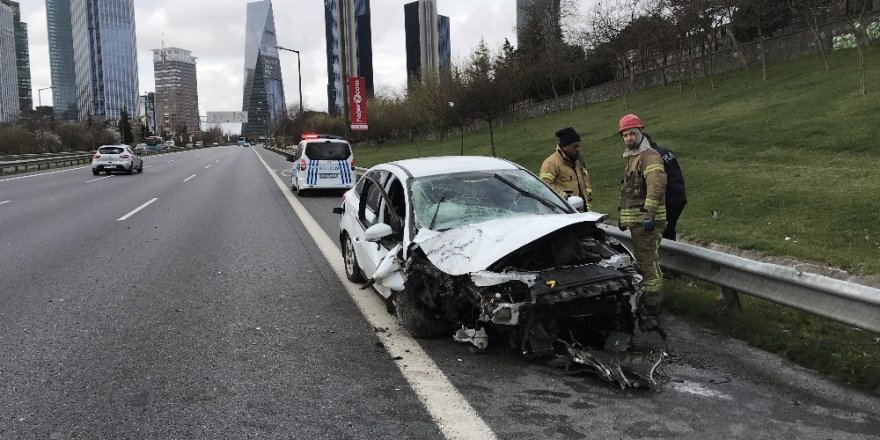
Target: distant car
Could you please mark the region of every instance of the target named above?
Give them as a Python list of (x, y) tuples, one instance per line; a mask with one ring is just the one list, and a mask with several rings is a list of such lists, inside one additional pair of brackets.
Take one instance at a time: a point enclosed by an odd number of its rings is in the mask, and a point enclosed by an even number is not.
[(353, 187), (355, 182), (355, 161), (350, 144), (344, 140), (318, 137), (302, 140), (288, 160), (294, 162), (291, 172), (291, 179), (290, 188), (298, 195), (302, 195), (305, 191), (313, 189), (349, 189)]
[(148, 151), (148, 146), (144, 143), (140, 143), (135, 146), (134, 151), (138, 153)]
[(175, 143), (173, 140), (169, 140), (165, 142), (164, 147), (166, 149), (175, 147)]
[(212, 145), (215, 146), (219, 145), (219, 143), (217, 142), (213, 142)]
[(251, 146), (249, 142), (246, 142), (241, 145), (244, 147), (249, 147)]
[(202, 147), (204, 145), (202, 141), (196, 141), (195, 144), (196, 147)]
[(127, 174), (133, 174), (134, 171), (143, 172), (143, 160), (127, 145), (106, 145), (99, 147), (95, 155), (93, 155), (91, 166), (93, 175), (98, 175), (102, 170), (109, 174), (113, 171), (123, 171)]

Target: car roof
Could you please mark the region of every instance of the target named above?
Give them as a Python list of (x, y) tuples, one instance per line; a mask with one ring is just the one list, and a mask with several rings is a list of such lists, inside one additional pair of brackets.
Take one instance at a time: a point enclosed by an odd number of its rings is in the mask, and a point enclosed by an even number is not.
[(430, 157), (399, 160), (390, 163), (405, 169), (415, 178), (436, 175), (463, 172), (507, 169), (512, 170), (519, 169), (520, 167), (504, 159), (481, 156), (440, 156), (436, 157)]

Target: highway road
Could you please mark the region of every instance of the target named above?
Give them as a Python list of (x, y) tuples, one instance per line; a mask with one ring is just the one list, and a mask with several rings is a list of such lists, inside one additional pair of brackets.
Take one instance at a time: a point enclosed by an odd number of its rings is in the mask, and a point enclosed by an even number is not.
[(588, 375), (572, 375), (498, 345), (480, 354), (447, 338), (414, 341), (397, 328), (376, 294), (339, 277), (338, 217), (330, 212), (341, 201), (339, 192), (297, 197), (287, 187), (290, 164), (283, 157), (259, 147), (225, 146), (146, 157), (144, 174), (93, 176), (87, 166), (0, 178), (0, 439), (131, 439), (180, 438), (411, 439), (469, 438), (530, 439), (629, 438), (880, 439), (880, 399), (829, 381), (778, 358), (669, 317), (671, 357), (666, 370), (670, 377), (661, 392), (622, 390)]

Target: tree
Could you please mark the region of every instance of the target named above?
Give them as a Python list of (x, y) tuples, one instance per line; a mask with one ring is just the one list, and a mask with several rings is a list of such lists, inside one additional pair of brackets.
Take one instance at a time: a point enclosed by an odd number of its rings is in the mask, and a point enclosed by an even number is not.
[(122, 142), (125, 144), (132, 144), (134, 141), (134, 137), (128, 112), (125, 108), (120, 111), (119, 123), (119, 127), (122, 138)]
[(758, 52), (762, 67), (762, 81), (766, 82), (768, 78), (764, 43), (767, 36), (789, 23), (791, 19), (791, 11), (786, 3), (775, 0), (740, 0), (740, 7), (733, 16), (734, 33), (738, 34), (740, 40), (757, 40)]
[(824, 16), (829, 12), (831, 1), (827, 0), (788, 0), (788, 5), (792, 12), (802, 18), (804, 22), (809, 28), (816, 42), (826, 72), (830, 72), (831, 66), (826, 54), (827, 50), (823, 39), (820, 32), (819, 18)]
[(866, 27), (863, 23), (863, 19), (868, 8), (870, 0), (833, 0), (832, 5), (835, 12), (842, 16), (847, 17), (846, 22), (854, 37), (855, 47), (857, 50), (860, 75), (860, 94), (867, 95), (867, 86), (864, 53), (864, 47), (869, 45)]
[(492, 157), (497, 156), (494, 138), (494, 124), (508, 109), (515, 99), (510, 78), (511, 72), (507, 70), (503, 57), (493, 57), (486, 45), (485, 41), (481, 40), (477, 47), (471, 55), (469, 63), (463, 69), (464, 94), (461, 100), (462, 112), (468, 117), (484, 121), (488, 126), (490, 134), (490, 142)]

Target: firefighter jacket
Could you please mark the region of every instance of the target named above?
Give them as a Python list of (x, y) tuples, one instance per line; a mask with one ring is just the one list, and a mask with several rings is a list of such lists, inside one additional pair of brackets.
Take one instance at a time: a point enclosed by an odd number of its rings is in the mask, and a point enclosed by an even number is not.
[(539, 177), (553, 188), (562, 197), (566, 199), (569, 195), (582, 197), (584, 201), (586, 210), (590, 210), (592, 202), (592, 191), (589, 176), (583, 164), (580, 160), (571, 160), (566, 157), (558, 146), (556, 151), (547, 158), (542, 164)]
[(645, 138), (638, 151), (625, 153), (627, 161), (624, 178), (621, 187), (619, 212), (620, 210), (620, 225), (629, 227), (642, 225), (643, 219), (652, 218), (657, 221), (666, 219), (665, 197), (667, 178), (664, 168), (663, 160), (657, 151), (652, 149)]

